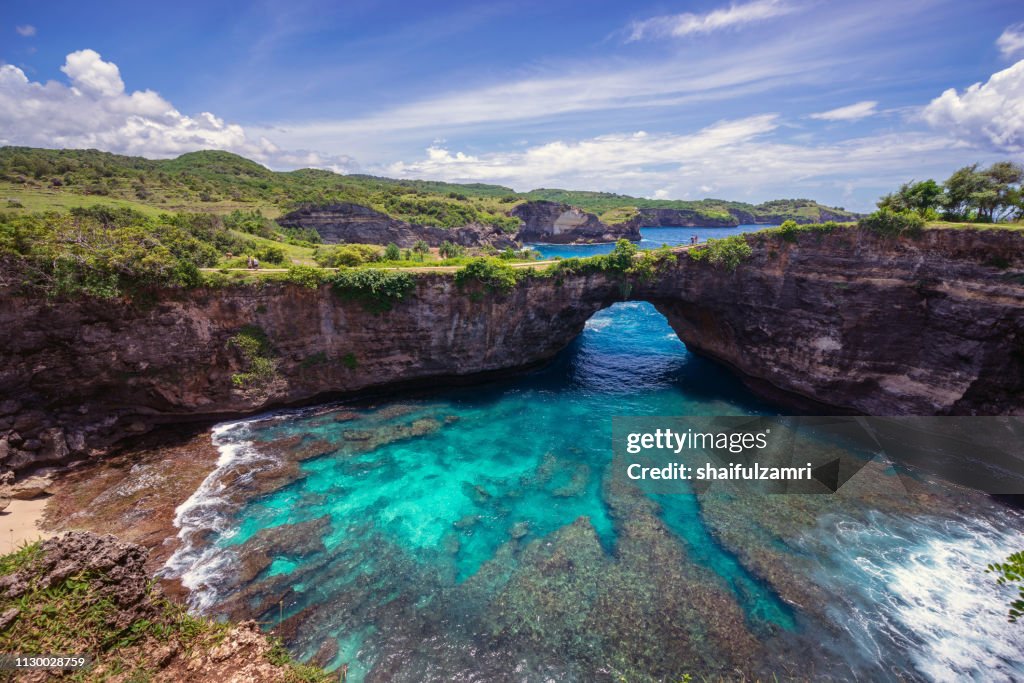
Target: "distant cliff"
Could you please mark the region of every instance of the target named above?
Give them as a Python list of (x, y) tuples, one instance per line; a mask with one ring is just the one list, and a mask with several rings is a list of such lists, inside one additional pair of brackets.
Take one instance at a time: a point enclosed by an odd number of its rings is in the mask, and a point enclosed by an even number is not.
[(858, 215), (843, 211), (833, 210), (823, 207), (817, 207), (813, 215), (801, 215), (785, 211), (757, 210), (763, 207), (758, 207), (751, 210), (730, 207), (720, 212), (709, 213), (693, 209), (651, 208), (639, 208), (634, 216), (626, 221), (624, 225), (637, 229), (647, 227), (734, 227), (740, 225), (780, 225), (788, 219), (803, 224), (832, 221), (839, 222), (850, 222), (856, 219)]
[(607, 225), (600, 221), (597, 216), (567, 204), (547, 201), (529, 201), (515, 207), (509, 214), (524, 222), (516, 236), (521, 242), (557, 243), (562, 244), (577, 243), (610, 242), (622, 238), (633, 240), (640, 240), (639, 227), (627, 224)]
[[(679, 254), (677, 263), (653, 277), (625, 284), (617, 275), (601, 272), (525, 278), (509, 292), (463, 291), (449, 273), (417, 275), (414, 289), (388, 311), (375, 313), (337, 295), (326, 285), (314, 290), (278, 281), (211, 289), (173, 290), (135, 299), (32, 300), (0, 292), (0, 435), (0, 466), (17, 470), (80, 459), (159, 424), (226, 418), (330, 395), (419, 381), (439, 386), (465, 376), (518, 369), (549, 359), (580, 333), (590, 316), (624, 297), (652, 302), (691, 349), (726, 364), (761, 394), (839, 411), (872, 414), (1024, 414), (1024, 232), (1005, 230), (926, 230), (921, 237), (892, 239), (854, 228), (830, 232), (747, 236), (753, 254), (732, 271)], [(234, 340), (244, 331), (266, 348), (260, 383), (250, 386), (238, 383), (240, 373), (253, 373), (253, 361)]]
[(281, 217), (276, 221), (283, 227), (313, 228), (326, 243), (395, 244), (403, 248), (411, 248), (417, 241), (422, 240), (432, 247), (437, 247), (444, 241), (450, 241), (461, 246), (474, 247), (489, 245), (502, 249), (516, 246), (512, 236), (493, 226), (474, 224), (453, 228), (444, 228), (410, 223), (394, 218), (365, 206), (352, 203), (338, 203), (326, 205), (312, 205), (295, 210)]

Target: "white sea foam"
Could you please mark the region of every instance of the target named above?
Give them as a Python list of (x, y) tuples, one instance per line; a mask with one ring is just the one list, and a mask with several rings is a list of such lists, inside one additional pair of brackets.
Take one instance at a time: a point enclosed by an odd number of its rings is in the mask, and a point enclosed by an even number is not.
[(161, 572), (164, 576), (181, 579), (183, 585), (190, 590), (189, 604), (192, 608), (201, 612), (216, 603), (218, 579), (222, 579), (235, 558), (232, 551), (210, 540), (212, 535), (224, 540), (233, 534), (232, 515), (238, 505), (227, 496), (226, 475), (241, 466), (248, 467), (274, 464), (275, 459), (255, 449), (250, 441), (244, 439), (244, 434), (254, 419), (216, 425), (211, 432), (211, 439), (220, 452), (216, 466), (189, 498), (177, 507), (174, 521), (181, 544), (165, 564)]
[(996, 586), (994, 576), (985, 572), (985, 567), (1024, 547), (1024, 534), (1019, 516), (1011, 515), (997, 526), (987, 519), (940, 520), (934, 519), (903, 520), (875, 512), (869, 524), (834, 520), (825, 542), (836, 566), (821, 566), (821, 584), (831, 589), (839, 604), (831, 605), (833, 617), (859, 651), (846, 653), (853, 671), (863, 671), (865, 666), (875, 665), (891, 674), (897, 672), (934, 681), (1018, 681), (1024, 678), (1024, 630), (1005, 621), (1009, 602), (1015, 595), (1013, 588)]

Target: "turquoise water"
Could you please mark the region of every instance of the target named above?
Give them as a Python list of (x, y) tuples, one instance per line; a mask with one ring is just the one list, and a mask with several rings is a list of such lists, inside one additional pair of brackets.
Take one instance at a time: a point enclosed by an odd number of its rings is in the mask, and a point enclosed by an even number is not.
[[(349, 681), (432, 680), (675, 680), (686, 673), (729, 675), (736, 669), (765, 675), (793, 664), (778, 653), (817, 650), (838, 681), (858, 673), (887, 679), (889, 662), (900, 662), (911, 678), (951, 680), (978, 672), (970, 657), (1011, 678), (1024, 670), (1009, 652), (1024, 642), (1002, 629), (977, 627), (977, 639), (964, 636), (972, 619), (1001, 619), (1002, 595), (978, 594), (972, 603), (939, 599), (950, 581), (965, 585), (980, 582), (974, 571), (1024, 535), (975, 520), (915, 522), (892, 514), (869, 517), (840, 507), (811, 534), (788, 540), (751, 519), (749, 504), (717, 522), (718, 534), (753, 527), (755, 539), (724, 545), (706, 522), (699, 498), (692, 495), (647, 496), (611, 477), (611, 417), (618, 415), (777, 415), (722, 367), (689, 353), (651, 304), (620, 303), (595, 315), (578, 338), (546, 367), (514, 379), (369, 404), (335, 405), (280, 413), (218, 426), (213, 436), (222, 453), (220, 467), (177, 515), (184, 543), (168, 565), (193, 591), (193, 607), (207, 613), (256, 618), (278, 631), (298, 657), (348, 665)], [(760, 574), (841, 590), (841, 596), (820, 606), (787, 604)], [(645, 242), (688, 241), (692, 228), (644, 230)], [(961, 620), (950, 635), (937, 626), (946, 611)], [(262, 475), (287, 471), (270, 486), (256, 486)], [(769, 549), (784, 559), (774, 567), (761, 556)], [(955, 656), (946, 656), (953, 634), (959, 639)], [(610, 248), (610, 244), (574, 248), (576, 252)]]
[[(690, 244), (691, 237), (696, 236), (701, 243), (711, 238), (718, 239), (732, 235), (753, 232), (775, 226), (763, 225), (742, 225), (728, 228), (686, 227), (641, 228), (641, 240), (637, 245), (644, 249), (654, 249), (664, 245), (675, 246)], [(531, 247), (539, 252), (543, 258), (562, 257), (583, 257), (609, 253), (614, 247), (614, 243), (600, 243), (602, 244), (579, 245), (532, 244)]]

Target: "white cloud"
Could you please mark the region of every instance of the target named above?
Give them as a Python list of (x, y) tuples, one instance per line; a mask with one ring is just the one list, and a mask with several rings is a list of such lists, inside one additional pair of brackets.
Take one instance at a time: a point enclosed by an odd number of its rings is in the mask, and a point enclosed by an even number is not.
[(103, 60), (97, 52), (86, 49), (69, 54), (61, 70), (70, 79), (70, 86), (52, 80), (46, 83), (30, 81), (21, 69), (10, 64), (0, 66), (0, 144), (66, 148), (95, 148), (118, 153), (151, 157), (167, 157), (202, 149), (217, 149), (231, 151), (274, 167), (287, 168), (314, 166), (340, 171), (350, 170), (355, 164), (349, 157), (326, 156), (313, 152), (283, 150), (265, 137), (251, 138), (240, 125), (227, 123), (209, 112), (187, 117), (152, 89), (127, 93), (117, 65)]
[(853, 121), (872, 116), (877, 114), (877, 101), (862, 101), (857, 103), (823, 112), (810, 114), (809, 118), (830, 121)]
[(630, 27), (629, 42), (651, 37), (667, 37), (680, 38), (695, 34), (709, 33), (730, 28), (735, 28), (748, 24), (784, 15), (795, 11), (794, 7), (779, 0), (755, 0), (745, 4), (735, 4), (703, 14), (685, 13), (655, 17), (641, 21), (633, 22)]
[(948, 89), (930, 103), (922, 112), (923, 119), (934, 128), (945, 131), (963, 140), (1004, 153), (1024, 153), (1024, 59), (1012, 66), (992, 75), (986, 83), (974, 83), (960, 95), (955, 88)]
[(23, 37), (31, 37), (36, 35), (37, 31), (36, 27), (27, 23), (26, 25), (20, 25), (15, 27), (16, 32)]
[(818, 191), (837, 198), (855, 188), (869, 188), (862, 208), (866, 209), (881, 190), (907, 180), (909, 172), (940, 176), (962, 161), (963, 150), (951, 138), (921, 133), (890, 134), (815, 145), (773, 141), (769, 135), (783, 129), (776, 114), (764, 114), (715, 124), (690, 134), (639, 132), (604, 135), (577, 141), (555, 141), (518, 151), (463, 154), (436, 145), (428, 149), (425, 157), (416, 161), (395, 163), (375, 170), (385, 175), (465, 182), (498, 182), (522, 190), (550, 186), (619, 192), (644, 196), (667, 197), (706, 196), (710, 191), (720, 196), (763, 199)]
[(1020, 52), (1024, 51), (1024, 23), (1008, 26), (999, 37), (996, 42), (1004, 58), (1009, 58)]
[(68, 54), (64, 65), (60, 70), (71, 79), (72, 85), (87, 93), (101, 96), (112, 97), (122, 94), (124, 90), (124, 85), (118, 67), (113, 63), (103, 61), (101, 57), (95, 50), (85, 49)]

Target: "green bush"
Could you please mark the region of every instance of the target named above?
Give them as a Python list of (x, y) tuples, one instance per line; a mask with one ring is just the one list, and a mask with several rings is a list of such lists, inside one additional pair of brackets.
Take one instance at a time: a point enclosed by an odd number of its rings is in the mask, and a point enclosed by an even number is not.
[(788, 242), (795, 242), (797, 238), (797, 234), (800, 229), (798, 224), (793, 220), (786, 220), (779, 226), (779, 230), (784, 240)]
[(624, 273), (630, 270), (633, 266), (634, 259), (638, 253), (638, 247), (627, 239), (622, 238), (617, 241), (615, 246), (611, 253), (604, 257), (605, 270), (615, 271)]
[(384, 251), (384, 260), (393, 261), (401, 259), (401, 254), (399, 248), (396, 244), (392, 242), (387, 245)]
[(465, 254), (466, 248), (446, 240), (441, 243), (439, 250), (439, 255), (442, 259), (455, 258), (459, 257)]
[(391, 309), (394, 303), (402, 299), (414, 286), (413, 276), (408, 273), (367, 268), (339, 270), (332, 279), (332, 284), (335, 290), (340, 296), (357, 301), (366, 309), (375, 312), (383, 312)]
[(382, 251), (380, 247), (374, 245), (358, 244), (344, 244), (329, 248), (320, 249), (313, 255), (318, 264), (324, 267), (354, 267), (381, 260)]
[(512, 289), (517, 281), (517, 272), (511, 266), (501, 260), (493, 258), (478, 258), (472, 260), (455, 273), (455, 281), (460, 287), (470, 284), (476, 283), (493, 292), (506, 292)]
[(915, 211), (896, 211), (886, 208), (882, 208), (859, 221), (859, 226), (885, 236), (895, 237), (903, 235), (912, 236), (920, 235), (926, 222), (924, 217)]
[(262, 263), (266, 263), (278, 265), (283, 264), (286, 258), (284, 250), (277, 246), (267, 245), (256, 250), (255, 255), (258, 260)]
[(1007, 557), (1005, 562), (988, 564), (986, 573), (994, 573), (998, 575), (996, 581), (997, 585), (1011, 585), (1017, 588), (1017, 597), (1010, 602), (1007, 617), (1009, 623), (1014, 623), (1024, 616), (1024, 552), (1016, 552)]
[(227, 345), (238, 350), (247, 367), (246, 371), (232, 375), (232, 382), (236, 387), (243, 388), (262, 386), (271, 380), (276, 373), (276, 365), (271, 356), (271, 346), (265, 332), (259, 327), (255, 325), (247, 325), (228, 340)]
[(725, 268), (730, 271), (734, 270), (745, 260), (751, 257), (752, 249), (743, 235), (734, 235), (720, 239), (709, 239), (706, 245), (700, 248), (692, 249), (687, 252), (688, 256), (695, 261), (706, 261), (717, 267)]
[(330, 279), (329, 274), (321, 269), (315, 267), (299, 265), (294, 265), (289, 268), (285, 277), (285, 281), (311, 289), (316, 289), (322, 284)]

